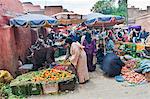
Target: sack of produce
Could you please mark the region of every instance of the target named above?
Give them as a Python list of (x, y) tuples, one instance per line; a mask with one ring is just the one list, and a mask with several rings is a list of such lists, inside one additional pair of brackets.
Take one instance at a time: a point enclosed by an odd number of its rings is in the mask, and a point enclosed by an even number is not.
[(150, 72), (146, 72), (148, 73), (145, 73), (145, 77), (148, 82), (150, 82)]
[(59, 86), (59, 91), (63, 91), (61, 92), (68, 90), (68, 91), (72, 91), (75, 90), (76, 84), (76, 79), (74, 78), (71, 79), (66, 81), (63, 81), (58, 84)]
[(0, 82), (3, 83), (7, 83), (11, 81), (12, 79), (13, 81), (13, 78), (11, 74), (7, 71), (3, 70), (0, 70)]
[(43, 93), (46, 94), (57, 94), (58, 92), (58, 83), (45, 83), (47, 84), (42, 84), (43, 89)]

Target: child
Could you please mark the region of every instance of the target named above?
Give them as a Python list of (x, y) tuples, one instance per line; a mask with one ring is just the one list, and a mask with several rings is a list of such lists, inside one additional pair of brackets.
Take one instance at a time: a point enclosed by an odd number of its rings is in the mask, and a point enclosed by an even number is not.
[(100, 42), (99, 46), (98, 44), (98, 49), (96, 57), (97, 57), (97, 63), (100, 65), (102, 65), (104, 54), (104, 46), (102, 42)]

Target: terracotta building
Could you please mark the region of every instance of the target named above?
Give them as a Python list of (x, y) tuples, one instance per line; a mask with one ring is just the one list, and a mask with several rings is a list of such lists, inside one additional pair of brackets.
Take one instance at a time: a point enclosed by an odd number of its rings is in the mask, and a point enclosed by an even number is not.
[(58, 13), (63, 12), (63, 7), (61, 6), (45, 6), (45, 15), (51, 16)]
[(19, 55), (23, 61), (24, 60), (26, 56), (27, 49), (31, 46), (31, 33), (30, 28), (15, 28), (11, 27), (8, 25), (7, 24), (10, 18), (12, 18), (18, 15), (19, 14), (23, 14), (23, 8), (21, 2), (18, 0), (0, 0), (0, 58), (1, 56), (0, 63), (0, 69), (4, 69), (8, 70), (11, 74), (15, 75), (15, 73), (18, 69), (17, 64)]
[(36, 12), (37, 10), (37, 12), (41, 11), (41, 9), (40, 5), (34, 5), (30, 2), (24, 2), (22, 3), (23, 9), (25, 13), (29, 12), (33, 13), (31, 12)]
[(150, 27), (149, 29), (150, 23), (150, 14), (147, 14), (142, 16), (137, 18), (136, 17), (135, 24), (143, 26), (142, 27), (142, 28), (149, 32), (150, 32)]
[(129, 25), (140, 25), (145, 29), (147, 29), (145, 30), (150, 32), (149, 26), (150, 24), (150, 6), (147, 6), (147, 10), (140, 10), (139, 8), (135, 8), (133, 5), (131, 8), (128, 8), (128, 19)]
[(4, 11), (2, 12), (6, 12), (7, 11), (13, 13), (13, 12), (16, 13), (22, 13), (23, 9), (22, 4), (19, 0), (0, 0), (0, 9)]

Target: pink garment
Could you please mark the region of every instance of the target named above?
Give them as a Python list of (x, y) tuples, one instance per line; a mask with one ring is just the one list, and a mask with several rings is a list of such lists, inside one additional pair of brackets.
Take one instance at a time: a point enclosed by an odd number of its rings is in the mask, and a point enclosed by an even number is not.
[(84, 46), (83, 46), (78, 42), (73, 42), (70, 49), (71, 57), (70, 56), (70, 61), (75, 67), (77, 71), (77, 74), (79, 79), (79, 83), (83, 83), (88, 80), (89, 80), (89, 77), (87, 65), (87, 58), (86, 54), (84, 50)]
[(123, 37), (124, 41), (127, 42), (129, 41), (128, 35), (126, 34), (124, 34)]

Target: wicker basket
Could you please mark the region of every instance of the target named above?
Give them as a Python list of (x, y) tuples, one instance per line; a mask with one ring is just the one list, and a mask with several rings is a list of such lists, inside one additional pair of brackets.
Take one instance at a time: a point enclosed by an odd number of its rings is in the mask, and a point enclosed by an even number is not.
[(59, 83), (59, 91), (64, 92), (62, 91), (67, 91), (65, 90), (71, 91), (75, 90), (76, 84), (76, 80), (77, 79), (73, 78), (70, 80), (64, 81)]
[(146, 73), (145, 72), (145, 77), (149, 83), (150, 81), (150, 72)]

